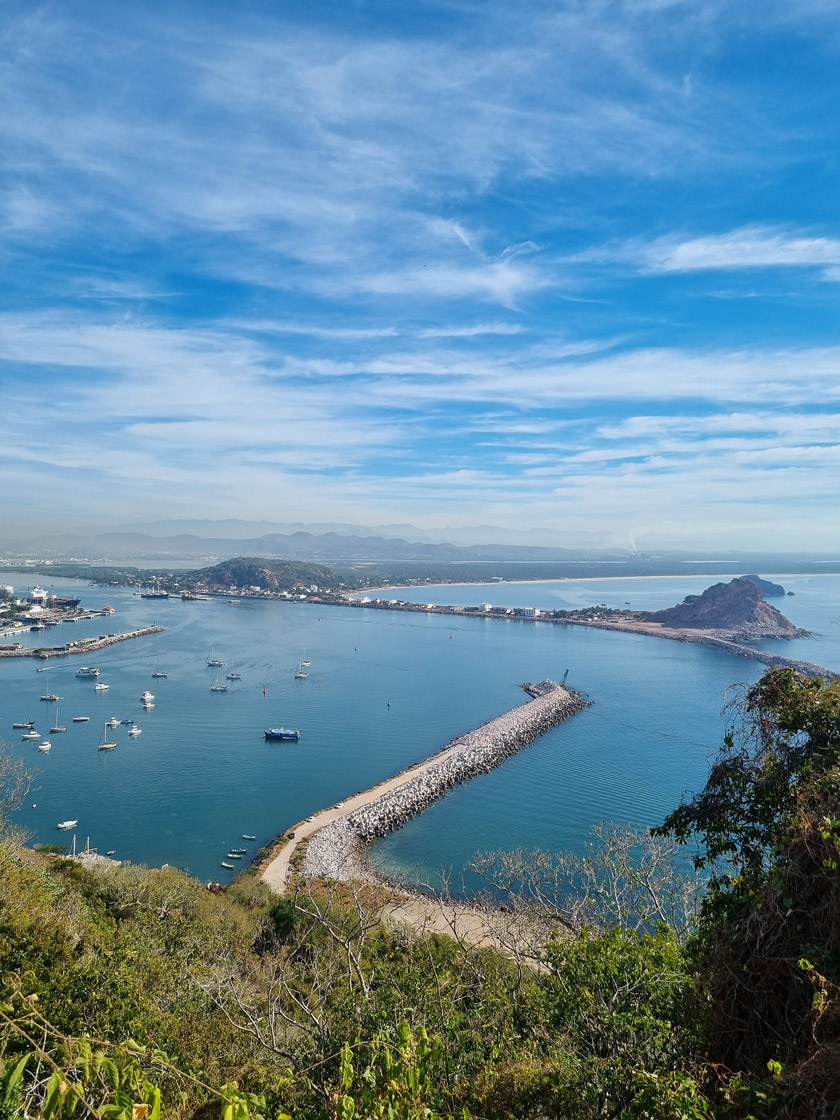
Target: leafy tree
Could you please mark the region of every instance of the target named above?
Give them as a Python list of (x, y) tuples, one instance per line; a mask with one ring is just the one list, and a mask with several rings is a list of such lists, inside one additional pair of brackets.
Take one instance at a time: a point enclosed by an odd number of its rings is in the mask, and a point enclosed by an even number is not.
[(711, 1062), (742, 1074), (742, 1082), (730, 1082), (727, 1092), (737, 1113), (747, 1099), (772, 1111), (767, 1115), (816, 1118), (840, 1116), (840, 777), (840, 684), (805, 678), (789, 669), (772, 669), (740, 698), (736, 722), (702, 792), (673, 811), (659, 831), (685, 841), (697, 837), (704, 846), (695, 863), (710, 870), (710, 882), (694, 944), (698, 979), (707, 1005), (707, 1051)]

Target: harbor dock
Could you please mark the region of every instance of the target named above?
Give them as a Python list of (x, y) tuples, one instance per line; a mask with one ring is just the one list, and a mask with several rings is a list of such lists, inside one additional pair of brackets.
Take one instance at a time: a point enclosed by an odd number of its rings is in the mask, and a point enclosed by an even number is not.
[(552, 728), (588, 706), (582, 694), (552, 683), (552, 688), (453, 741), (436, 754), (368, 790), (355, 794), (340, 804), (325, 810), (290, 830), (288, 842), (262, 871), (262, 879), (276, 894), (285, 892), (292, 857), (302, 841), (307, 841), (302, 874), (306, 877), (345, 880), (365, 878), (365, 844), (398, 828), (457, 785), (494, 768)]
[(69, 642), (61, 646), (49, 647), (28, 647), (20, 645), (0, 647), (0, 658), (21, 657), (33, 657), (39, 659), (46, 659), (77, 654), (86, 654), (100, 650), (116, 643), (144, 636), (163, 632), (165, 628), (155, 625), (124, 633), (103, 635), (97, 638), (83, 639)]

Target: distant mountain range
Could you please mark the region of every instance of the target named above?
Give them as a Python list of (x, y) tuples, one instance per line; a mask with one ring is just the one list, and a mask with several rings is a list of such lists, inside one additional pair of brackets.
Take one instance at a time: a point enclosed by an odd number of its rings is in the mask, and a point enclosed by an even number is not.
[(272, 557), (303, 560), (429, 560), (444, 561), (507, 560), (511, 561), (584, 560), (607, 557), (626, 558), (632, 555), (628, 550), (577, 549), (509, 544), (463, 545), (417, 541), (371, 535), (346, 535), (331, 531), (320, 533), (297, 531), (290, 534), (271, 533), (251, 538), (205, 537), (184, 533), (168, 536), (158, 536), (136, 532), (115, 532), (88, 536), (52, 535), (5, 545), (2, 552), (8, 558), (38, 555), (55, 559), (122, 560), (225, 559), (240, 555)]
[(539, 529), (512, 531), (490, 526), (456, 528), (427, 532), (410, 525), (390, 525), (373, 528), (354, 525), (303, 525), (231, 520), (209, 521), (196, 520), (162, 522), (118, 527), (111, 531), (49, 532), (0, 542), (0, 558), (10, 562), (20, 559), (75, 560), (94, 562), (160, 564), (195, 562), (198, 566), (244, 555), (301, 561), (332, 562), (549, 563), (583, 563), (627, 565), (655, 574), (664, 564), (677, 571), (689, 570), (684, 565), (703, 563), (712, 572), (717, 564), (731, 565), (730, 571), (752, 567), (778, 571), (802, 571), (802, 564), (812, 560), (823, 571), (838, 570), (838, 558), (758, 554), (704, 550), (684, 551), (664, 549), (639, 551), (634, 548), (606, 547), (599, 535)]

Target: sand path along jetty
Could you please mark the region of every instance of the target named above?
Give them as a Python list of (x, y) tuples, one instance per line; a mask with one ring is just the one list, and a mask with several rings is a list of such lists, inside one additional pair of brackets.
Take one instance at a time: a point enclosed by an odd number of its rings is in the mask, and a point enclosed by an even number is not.
[(274, 892), (285, 893), (291, 862), (300, 845), (305, 841), (303, 876), (344, 881), (369, 877), (364, 853), (368, 842), (397, 828), (456, 785), (500, 765), (508, 757), (584, 708), (587, 702), (581, 694), (547, 681), (525, 689), (539, 693), (526, 703), (453, 740), (438, 753), (370, 789), (347, 798), (345, 802), (326, 809), (291, 829), (287, 843), (262, 871), (261, 878)]

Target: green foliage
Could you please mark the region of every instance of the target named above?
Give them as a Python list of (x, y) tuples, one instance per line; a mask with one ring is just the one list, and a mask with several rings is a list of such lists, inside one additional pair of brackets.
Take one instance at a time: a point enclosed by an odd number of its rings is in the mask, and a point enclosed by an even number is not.
[(569, 1063), (566, 1090), (572, 1089), (579, 1102), (587, 1102), (593, 1115), (622, 1113), (633, 1105), (641, 1082), (651, 1091), (645, 1075), (656, 1072), (657, 1078), (679, 1072), (686, 1055), (692, 1053), (697, 1040), (692, 1022), (692, 988), (683, 952), (672, 931), (662, 926), (653, 934), (638, 934), (615, 927), (598, 935), (585, 930), (579, 937), (559, 939), (550, 946), (548, 955), (554, 974), (547, 1008), (551, 1024), (562, 1037), (574, 1040), (574, 1061)]
[(704, 790), (689, 802), (680, 805), (655, 832), (676, 835), (683, 843), (695, 835), (702, 841), (703, 851), (696, 861), (699, 866), (711, 865), (713, 872), (709, 902), (717, 906), (720, 893), (749, 891), (764, 880), (770, 862), (781, 853), (783, 841), (797, 815), (797, 792), (837, 766), (840, 740), (840, 684), (828, 686), (821, 680), (803, 678), (790, 669), (771, 669), (745, 696), (740, 708), (743, 717), (737, 729), (727, 735)]
[(746, 693), (741, 708), (742, 720), (728, 737), (703, 792), (674, 811), (662, 827), (685, 840), (697, 836), (705, 846), (699, 861), (709, 863), (712, 872), (701, 921), (692, 944), (707, 1021), (709, 1059), (742, 1075), (727, 1091), (734, 1116), (748, 1109), (771, 1108), (773, 1117), (833, 1117), (840, 1094), (840, 805), (840, 684), (804, 678), (790, 670), (773, 669)]
[[(368, 1059), (364, 1066), (354, 1058), (351, 1048), (346, 1041), (341, 1048), (337, 1087), (331, 1095), (334, 1103), (323, 1117), (330, 1120), (440, 1120), (440, 1115), (428, 1105), (434, 1092), (430, 1071), (441, 1050), (440, 1041), (430, 1042), (424, 1027), (413, 1033), (408, 1024), (404, 1022), (398, 1026), (394, 1040), (384, 1032), (377, 1033), (370, 1046)], [(464, 1110), (463, 1117), (470, 1115)]]

